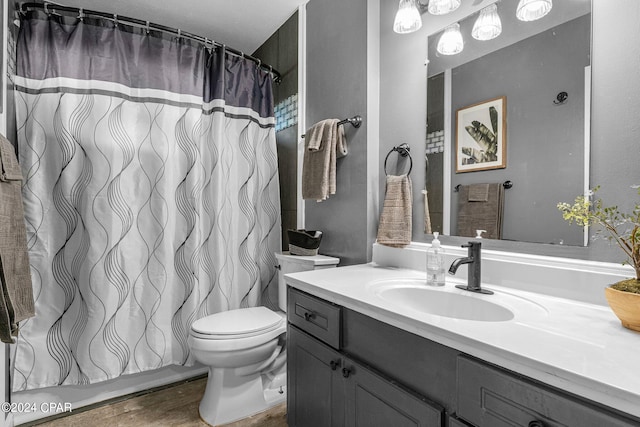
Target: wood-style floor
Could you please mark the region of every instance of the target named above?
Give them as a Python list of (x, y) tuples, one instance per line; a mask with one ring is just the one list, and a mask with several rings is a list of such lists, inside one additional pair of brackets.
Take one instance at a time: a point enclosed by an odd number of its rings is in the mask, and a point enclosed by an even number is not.
[[(206, 378), (181, 383), (156, 391), (131, 397), (87, 410), (80, 410), (63, 417), (37, 424), (29, 423), (41, 427), (83, 427), (87, 426), (98, 427), (162, 427), (166, 426), (203, 427), (209, 426), (199, 418), (198, 406), (205, 389)], [(240, 421), (225, 425), (224, 427), (286, 427), (286, 405), (282, 404), (268, 411)]]

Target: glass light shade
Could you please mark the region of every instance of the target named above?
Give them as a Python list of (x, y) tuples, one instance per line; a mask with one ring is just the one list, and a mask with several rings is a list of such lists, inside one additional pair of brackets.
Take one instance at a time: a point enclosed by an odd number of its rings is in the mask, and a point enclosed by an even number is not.
[(461, 0), (429, 0), (427, 9), (430, 14), (435, 15), (443, 15), (451, 12), (457, 9), (461, 5)]
[(524, 21), (533, 21), (541, 18), (550, 12), (552, 8), (552, 0), (520, 0), (517, 6), (516, 12), (516, 16), (519, 20)]
[(395, 17), (393, 28), (394, 32), (402, 34), (409, 33), (419, 30), (422, 25), (421, 17), (415, 0), (400, 0), (398, 10)]
[(440, 54), (447, 55), (453, 55), (459, 53), (463, 50), (464, 44), (461, 32), (460, 31), (460, 27), (458, 23), (455, 23), (445, 28), (444, 32), (440, 38), (437, 45), (437, 50)]
[(477, 19), (474, 24), (472, 31), (472, 38), (483, 41), (494, 39), (500, 35), (502, 31), (502, 26), (500, 18), (497, 12), (497, 6), (495, 3), (482, 9)]

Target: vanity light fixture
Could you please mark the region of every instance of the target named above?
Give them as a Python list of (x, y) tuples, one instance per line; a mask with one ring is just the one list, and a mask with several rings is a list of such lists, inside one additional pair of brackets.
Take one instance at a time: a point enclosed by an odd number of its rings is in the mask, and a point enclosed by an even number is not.
[(494, 3), (482, 9), (474, 24), (471, 34), (474, 39), (485, 41), (493, 39), (499, 36), (502, 31), (502, 26), (500, 18), (497, 11), (497, 5)]
[(437, 45), (437, 50), (440, 54), (447, 55), (452, 55), (460, 53), (463, 50), (464, 44), (461, 32), (460, 31), (460, 26), (458, 23), (454, 23), (445, 28), (444, 32), (440, 38)]
[(417, 0), (400, 0), (398, 10), (395, 17), (393, 28), (394, 32), (401, 34), (411, 33), (420, 29), (422, 25), (421, 15), (418, 9)]
[(443, 15), (451, 12), (457, 9), (461, 5), (461, 0), (429, 0), (428, 7), (428, 12), (433, 15)]
[(548, 14), (552, 8), (552, 0), (520, 0), (517, 6), (516, 12), (516, 16), (519, 20), (524, 21), (533, 21), (541, 18)]

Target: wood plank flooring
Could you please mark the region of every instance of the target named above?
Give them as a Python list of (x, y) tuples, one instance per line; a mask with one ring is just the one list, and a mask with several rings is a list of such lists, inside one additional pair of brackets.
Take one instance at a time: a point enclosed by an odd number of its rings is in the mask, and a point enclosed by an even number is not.
[[(163, 389), (113, 402), (108, 404), (87, 410), (79, 410), (67, 416), (39, 423), (31, 423), (27, 426), (52, 427), (83, 427), (87, 426), (98, 427), (145, 427), (149, 426), (158, 427), (170, 426), (199, 427), (209, 426), (199, 418), (198, 406), (205, 389), (206, 377), (195, 380), (181, 383)], [(224, 427), (286, 427), (286, 404), (282, 404), (270, 410), (237, 422), (224, 425)]]

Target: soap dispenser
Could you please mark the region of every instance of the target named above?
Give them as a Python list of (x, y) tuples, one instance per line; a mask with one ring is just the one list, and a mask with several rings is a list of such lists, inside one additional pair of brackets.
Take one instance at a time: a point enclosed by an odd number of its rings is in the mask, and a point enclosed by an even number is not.
[(439, 232), (433, 232), (434, 238), (432, 242), (431, 247), (427, 249), (426, 253), (427, 269), (427, 284), (433, 286), (444, 286), (445, 282), (445, 269), (444, 250), (441, 246), (439, 239), (438, 241)]

